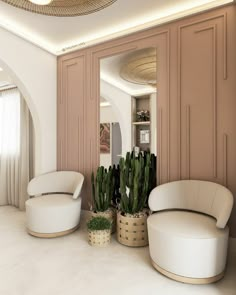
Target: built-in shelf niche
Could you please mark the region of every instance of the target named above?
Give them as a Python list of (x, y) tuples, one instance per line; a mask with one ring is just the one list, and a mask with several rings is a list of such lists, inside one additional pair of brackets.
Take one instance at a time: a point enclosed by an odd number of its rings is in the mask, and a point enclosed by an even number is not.
[[(151, 125), (150, 104), (150, 95), (143, 95), (145, 96), (133, 97), (132, 98), (132, 147), (136, 146), (140, 148), (140, 151), (150, 151), (151, 149)], [(137, 114), (138, 111), (143, 111), (141, 110), (146, 110), (149, 112), (150, 120), (146, 121), (138, 121)]]

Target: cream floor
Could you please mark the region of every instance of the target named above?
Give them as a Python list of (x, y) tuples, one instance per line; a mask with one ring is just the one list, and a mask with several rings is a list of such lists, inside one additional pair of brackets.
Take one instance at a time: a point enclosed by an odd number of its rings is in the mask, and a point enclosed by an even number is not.
[(148, 251), (148, 247), (142, 248), (131, 248), (123, 246), (117, 243), (114, 236), (110, 246), (106, 248), (96, 248), (88, 245), (85, 227), (85, 214), (82, 220), (80, 229), (73, 234), (55, 239), (40, 239), (29, 236), (25, 231), (25, 214), (12, 207), (0, 207), (0, 295), (88, 295), (92, 294), (111, 295), (121, 294), (126, 295), (141, 295), (145, 294), (150, 295), (196, 295), (236, 295), (236, 249), (231, 245), (228, 267), (225, 278), (221, 281), (215, 284), (203, 286), (196, 286), (179, 283), (166, 278), (154, 270), (150, 264)]

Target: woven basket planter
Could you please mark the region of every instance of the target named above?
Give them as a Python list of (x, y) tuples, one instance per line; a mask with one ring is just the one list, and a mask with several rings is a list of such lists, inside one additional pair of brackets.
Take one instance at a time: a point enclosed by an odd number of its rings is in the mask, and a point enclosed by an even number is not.
[(101, 247), (105, 247), (109, 245), (111, 240), (111, 231), (109, 230), (95, 230), (93, 231), (88, 231), (88, 236), (89, 244), (93, 246)]
[(147, 246), (148, 244), (147, 220), (147, 215), (145, 214), (144, 216), (138, 217), (127, 217), (121, 214), (121, 212), (117, 212), (117, 238), (120, 243), (124, 245), (134, 247), (138, 247)]
[(108, 219), (112, 222), (112, 228), (111, 232), (114, 233), (116, 230), (116, 210), (112, 208), (110, 209), (109, 209), (103, 212), (96, 212), (90, 211), (91, 217), (96, 217), (100, 216), (104, 217)]

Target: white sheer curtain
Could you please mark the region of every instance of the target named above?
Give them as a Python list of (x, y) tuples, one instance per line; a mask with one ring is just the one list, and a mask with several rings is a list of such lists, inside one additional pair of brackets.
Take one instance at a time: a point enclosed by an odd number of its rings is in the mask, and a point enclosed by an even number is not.
[(30, 115), (27, 107), (17, 88), (0, 92), (0, 205), (12, 205), (18, 207), (22, 210), (25, 208), (25, 201), (28, 197), (27, 192), (27, 185), (29, 181), (29, 148), (30, 134), (29, 130), (30, 120)]

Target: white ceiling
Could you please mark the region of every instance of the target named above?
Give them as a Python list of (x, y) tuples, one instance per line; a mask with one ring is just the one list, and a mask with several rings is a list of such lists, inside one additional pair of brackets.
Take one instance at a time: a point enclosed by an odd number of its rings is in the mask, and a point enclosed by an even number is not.
[(148, 85), (141, 85), (133, 83), (128, 82), (121, 78), (120, 73), (121, 68), (125, 61), (131, 57), (135, 52), (134, 50), (133, 52), (125, 53), (118, 55), (117, 55), (102, 59), (100, 62), (100, 75), (101, 79), (118, 88), (123, 91), (132, 96), (137, 96), (145, 94), (148, 94), (156, 92), (156, 88), (152, 87)]
[(231, 2), (234, 0), (117, 0), (114, 4), (98, 12), (89, 15), (74, 17), (55, 17), (40, 15), (25, 11), (14, 7), (0, 1), (0, 27), (4, 28), (24, 38), (54, 54), (58, 55), (71, 50), (87, 46), (134, 31), (159, 24), (168, 21), (194, 13)]

